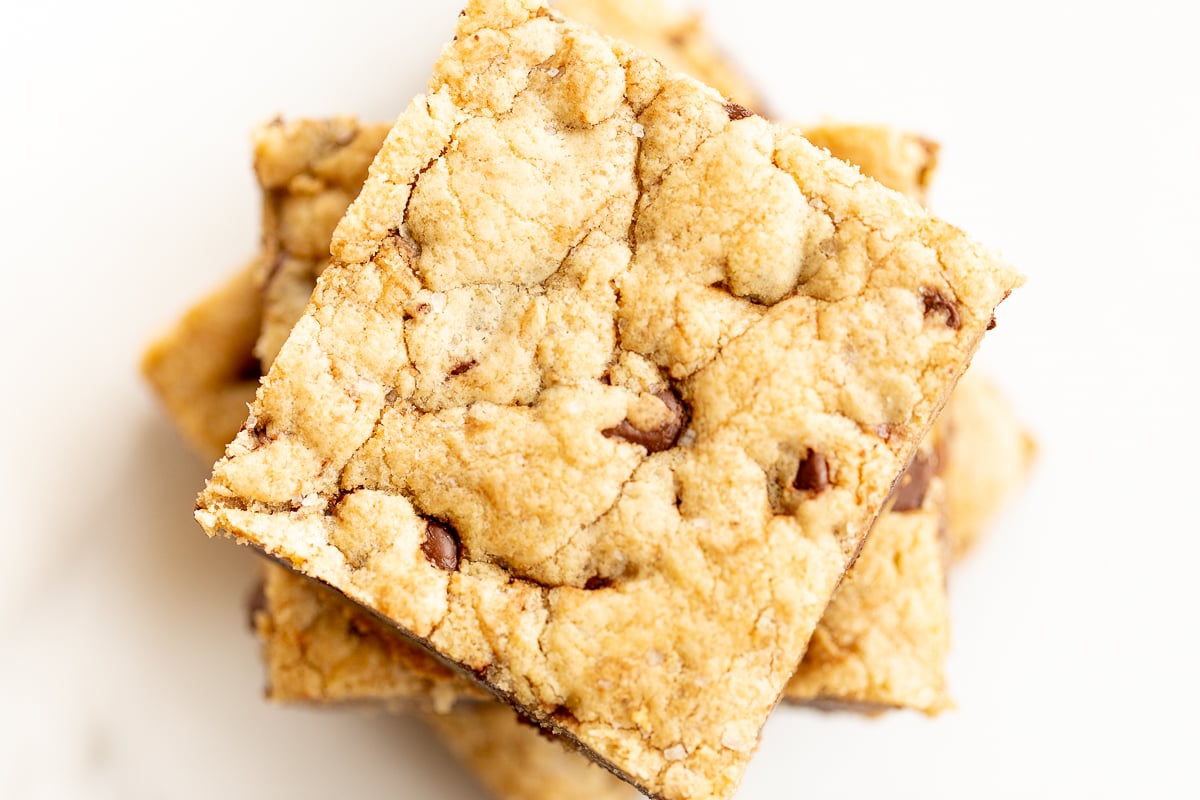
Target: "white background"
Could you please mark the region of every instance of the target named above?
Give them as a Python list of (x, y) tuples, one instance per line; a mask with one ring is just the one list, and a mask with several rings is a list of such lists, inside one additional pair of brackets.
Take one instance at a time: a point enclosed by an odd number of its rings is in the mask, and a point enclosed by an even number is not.
[[(932, 203), (943, 215), (1004, 252), (1030, 279), (1004, 307), (978, 361), (1000, 378), (1043, 444), (1035, 480), (981, 547), (951, 576), (956, 643), (950, 673), (960, 710), (933, 721), (902, 713), (875, 720), (783, 709), (774, 716), (739, 797), (1196, 797), (1200, 526), (1194, 516), (1200, 424), (1196, 374), (1200, 294), (1200, 131), (1196, 24), (1185, 2), (782, 2), (709, 0), (711, 27), (763, 87), (778, 118), (882, 121), (921, 130), (945, 144)], [(459, 8), (456, 2), (11, 2), (0, 12), (0, 230), (3, 234), (0, 527), (0, 797), (153, 798), (479, 798), (483, 796), (415, 722), (367, 714), (280, 709), (262, 703), (256, 648), (245, 626), (243, 596), (255, 566), (247, 552), (204, 538), (189, 516), (207, 467), (189, 457), (135, 373), (138, 351), (193, 299), (240, 264), (257, 246), (257, 197), (249, 167), (248, 130), (266, 117), (350, 113), (390, 119), (418, 92)]]

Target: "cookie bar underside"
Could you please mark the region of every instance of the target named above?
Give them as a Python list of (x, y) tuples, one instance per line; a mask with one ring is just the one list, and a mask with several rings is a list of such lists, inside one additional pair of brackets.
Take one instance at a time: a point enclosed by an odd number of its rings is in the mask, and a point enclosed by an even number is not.
[[(814, 149), (628, 49), (561, 21), (536, 5), (471, 5), (430, 89), (398, 122), (335, 239), (334, 262), (267, 379), (251, 424), (217, 469), (197, 515), (211, 532), (233, 533), (271, 551), (375, 609), (640, 785), (661, 797), (728, 796), (840, 573), (981, 335), (994, 306), (1017, 279), (956, 232)], [(684, 445), (647, 453), (681, 426), (685, 404), (691, 417)], [(590, 336), (543, 337), (553, 327)], [(803, 372), (809, 396), (794, 391)]]

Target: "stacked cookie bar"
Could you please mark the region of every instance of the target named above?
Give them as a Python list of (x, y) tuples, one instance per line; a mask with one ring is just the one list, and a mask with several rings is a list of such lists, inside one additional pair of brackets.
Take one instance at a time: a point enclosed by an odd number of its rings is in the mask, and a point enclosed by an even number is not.
[[(268, 124), (256, 137), (256, 167), (265, 198), (263, 254), (147, 355), (146, 370), (191, 442), (223, 454), (196, 512), (209, 533), (232, 536), (273, 556), (256, 625), (264, 641), (272, 696), (282, 700), (369, 701), (425, 714), (502, 797), (601, 796), (630, 790), (521, 724), (493, 696), (652, 797), (730, 797), (778, 699), (849, 708), (945, 708), (946, 538), (973, 536), (997, 495), (1027, 469), (1031, 445), (991, 388), (968, 380), (930, 431), (1001, 300), (1020, 279), (962, 234), (810, 142), (815, 142), (915, 196), (928, 184), (937, 149), (921, 139), (877, 128), (833, 126), (802, 132), (770, 124), (739, 103), (535, 2), (472, 2), (429, 85), (391, 129), (344, 119)], [(662, 38), (666, 52), (711, 56), (694, 25)], [(1004, 441), (1004, 464), (972, 457), (986, 440)], [(601, 17), (627, 5), (592, 3)]]

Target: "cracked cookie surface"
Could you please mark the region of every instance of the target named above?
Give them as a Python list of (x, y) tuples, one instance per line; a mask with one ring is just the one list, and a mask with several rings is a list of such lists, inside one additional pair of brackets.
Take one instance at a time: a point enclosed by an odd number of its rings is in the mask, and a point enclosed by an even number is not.
[[(335, 239), (334, 262), (267, 379), (251, 424), (216, 470), (197, 515), (210, 530), (237, 534), (365, 602), (650, 792), (667, 798), (731, 794), (764, 720), (862, 535), (1015, 277), (963, 238), (815, 149), (623, 47), (557, 20), (538, 6), (509, 3), (471, 6), (430, 90), (398, 122)], [(688, 419), (677, 445), (657, 452), (607, 431), (663, 427), (666, 391), (676, 396)], [(451, 572), (422, 552), (432, 524), (451, 532), (458, 556)], [(811, 450), (826, 460), (823, 480), (797, 485), (794, 477)], [(511, 361), (510, 380), (498, 388), (471, 375), (475, 368)], [(922, 291), (955, 303), (957, 327), (926, 311)], [(436, 318), (453, 305), (452, 332)], [(432, 341), (456, 349), (440, 361)]]

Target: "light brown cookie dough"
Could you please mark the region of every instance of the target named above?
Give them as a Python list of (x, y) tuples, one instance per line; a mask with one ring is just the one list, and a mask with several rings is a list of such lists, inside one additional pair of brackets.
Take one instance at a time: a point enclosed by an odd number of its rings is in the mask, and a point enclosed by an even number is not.
[(1036, 457), (1037, 447), (1032, 435), (1019, 420), (1014, 409), (993, 382), (985, 377), (971, 373), (963, 378), (938, 423), (947, 433), (942, 455), (946, 486), (947, 522), (953, 558), (959, 558), (975, 543), (1002, 508), (1026, 482)]
[(224, 284), (187, 311), (171, 330), (148, 347), (141, 360), (141, 371), (183, 437), (194, 450), (208, 458), (217, 459), (243, 423), (257, 387), (260, 373), (259, 364), (252, 351), (260, 326), (260, 303), (255, 286), (255, 276), (261, 268), (257, 259), (235, 274)]
[(929, 186), (936, 168), (940, 147), (936, 142), (916, 134), (882, 125), (869, 125), (845, 123), (828, 123), (804, 129), (804, 135), (814, 144), (830, 151), (834, 156), (858, 165), (864, 173), (887, 186), (925, 203)]
[(217, 466), (196, 514), (208, 531), (253, 543), (376, 610), (646, 791), (661, 797), (728, 797), (736, 786), (759, 734), (845, 567), (979, 340), (995, 306), (1020, 279), (959, 233), (788, 131), (780, 130), (627, 47), (559, 20), (542, 6), (515, 1), (470, 4), (430, 86), (394, 126), (364, 188), (335, 233), (332, 264), (265, 381), (248, 425)]

